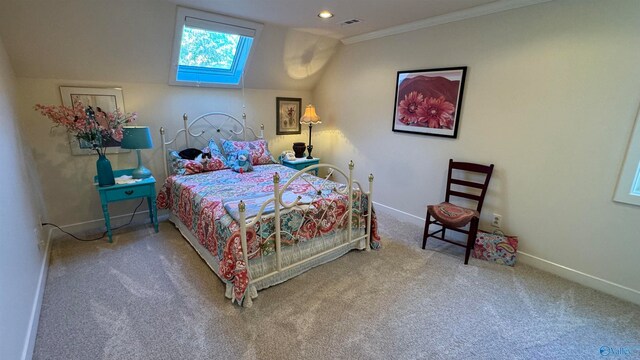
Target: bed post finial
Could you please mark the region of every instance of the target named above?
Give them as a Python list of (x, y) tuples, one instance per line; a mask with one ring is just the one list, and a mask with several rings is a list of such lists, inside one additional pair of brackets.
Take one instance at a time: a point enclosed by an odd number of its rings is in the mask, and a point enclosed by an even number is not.
[(246, 119), (247, 117), (245, 112), (244, 111), (245, 108), (243, 104), (242, 123), (242, 139), (246, 141), (247, 139), (247, 124)]
[(240, 212), (244, 213), (246, 209), (246, 207), (245, 203), (241, 200), (239, 204), (238, 203), (238, 208)]
[(164, 173), (165, 177), (168, 177), (168, 171), (166, 153), (167, 155), (166, 146), (165, 131), (164, 127), (161, 127), (159, 131), (160, 132), (162, 151), (162, 153), (164, 157), (163, 165)]
[(350, 170), (352, 170), (354, 167), (354, 162), (352, 160), (348, 163), (350, 164), (348, 165)]
[(190, 134), (188, 122), (188, 117), (187, 113), (183, 113), (183, 121), (184, 127), (182, 128), (186, 131), (184, 131), (185, 141), (186, 148), (190, 148), (189, 139), (189, 132)]
[(373, 174), (369, 174), (369, 178), (368, 176), (369, 182), (373, 182), (374, 178)]
[(274, 184), (278, 184), (280, 181), (280, 177), (278, 172), (276, 172), (273, 177), (273, 180)]

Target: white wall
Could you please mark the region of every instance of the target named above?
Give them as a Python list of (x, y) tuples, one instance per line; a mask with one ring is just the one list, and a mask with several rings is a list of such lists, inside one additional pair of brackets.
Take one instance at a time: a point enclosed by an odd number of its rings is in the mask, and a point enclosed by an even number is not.
[[(36, 103), (61, 104), (59, 85), (110, 86), (122, 86), (126, 110), (138, 112), (138, 124), (150, 126), (155, 146), (154, 150), (142, 150), (144, 164), (151, 170), (158, 181), (157, 191), (164, 180), (162, 162), (163, 158), (158, 129), (164, 125), (168, 136), (173, 137), (178, 128), (182, 126), (182, 115), (185, 111), (192, 118), (209, 111), (227, 112), (241, 118), (243, 98), (241, 90), (234, 90), (169, 86), (165, 84), (94, 82), (81, 82), (65, 80), (17, 78), (20, 116), (26, 129), (26, 139), (34, 154), (36, 167), (43, 176), (42, 187), (48, 213), (48, 221), (64, 225), (100, 220), (93, 224), (94, 228), (102, 226), (102, 214), (99, 197), (92, 183), (96, 171), (95, 164), (97, 156), (71, 156), (66, 134), (62, 128), (51, 131), (52, 122), (32, 109)], [(245, 95), (247, 123), (257, 131), (262, 122), (265, 126), (265, 136), (269, 142), (272, 153), (276, 156), (285, 149), (290, 150), (293, 141), (306, 141), (307, 130), (298, 135), (275, 136), (276, 96), (301, 97), (304, 104), (311, 101), (310, 91), (258, 90), (246, 89)], [(108, 155), (114, 169), (133, 168), (136, 164), (135, 153)], [(112, 216), (131, 213), (135, 205), (135, 201), (110, 204), (110, 212)], [(144, 204), (140, 210), (147, 209)]]
[[(87, 81), (115, 81), (125, 83), (145, 83), (168, 84), (177, 5), (166, 0), (68, 0), (60, 1), (40, 0), (18, 1), (0, 1), (0, 34), (3, 38), (17, 77), (25, 77), (47, 79), (69, 79)], [(322, 74), (323, 67), (339, 44), (338, 40), (306, 33), (266, 23), (262, 34), (255, 47), (255, 52), (247, 66), (245, 85), (250, 88), (271, 89), (309, 90), (313, 88)]]
[(33, 311), (40, 306), (34, 306), (34, 302), (38, 302), (37, 294), (44, 256), (44, 252), (37, 247), (43, 239), (39, 229), (40, 197), (40, 186), (33, 178), (33, 165), (29, 151), (25, 149), (19, 127), (19, 122), (15, 102), (15, 80), (1, 38), (0, 41), (0, 123), (2, 127), (0, 134), (0, 161), (3, 170), (0, 179), (0, 227), (2, 231), (0, 238), (0, 359), (20, 359), (25, 351), (28, 356), (33, 344), (26, 341), (35, 339), (35, 330), (32, 338), (28, 338), (31, 328)]
[[(552, 2), (346, 46), (335, 55), (313, 95), (336, 134), (331, 144), (330, 159), (338, 163), (354, 158), (357, 176), (363, 180), (370, 170), (376, 175), (374, 200), (424, 219), (426, 204), (443, 201), (448, 158), (497, 165), (482, 217), (485, 229), (493, 212), (502, 213), (505, 231), (520, 236), (520, 251), (634, 289), (637, 300), (640, 288), (640, 208), (613, 203), (612, 196), (640, 98), (640, 3), (636, 0), (595, 1), (569, 0)], [(402, 70), (462, 66), (469, 66), (458, 135), (456, 140), (391, 132), (396, 72)]]

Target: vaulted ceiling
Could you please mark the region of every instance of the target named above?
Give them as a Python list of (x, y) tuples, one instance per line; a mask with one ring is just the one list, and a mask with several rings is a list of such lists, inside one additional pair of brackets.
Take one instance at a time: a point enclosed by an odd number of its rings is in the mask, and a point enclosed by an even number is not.
[[(45, 78), (86, 81), (132, 82), (168, 84), (175, 22), (176, 5), (180, 5), (262, 22), (265, 26), (245, 74), (245, 85), (250, 88), (304, 90), (312, 89), (322, 75), (324, 67), (342, 44), (366, 38), (377, 31), (387, 35), (422, 26), (457, 20), (550, 0), (266, 0), (4, 0), (0, 0), (0, 37), (9, 56), (15, 73), (20, 77)], [(323, 20), (316, 15), (322, 10), (329, 10), (335, 14), (334, 18)], [(351, 25), (340, 25), (346, 20), (356, 18), (362, 21)]]
[[(265, 1), (255, 0), (170, 0), (177, 4), (202, 9), (279, 25), (339, 39), (345, 38), (441, 15), (471, 8), (477, 6), (497, 2), (496, 0), (269, 0)], [(336, 16), (325, 20), (318, 18), (317, 14), (323, 10), (329, 10)], [(351, 25), (341, 25), (342, 22), (356, 18), (362, 21)]]

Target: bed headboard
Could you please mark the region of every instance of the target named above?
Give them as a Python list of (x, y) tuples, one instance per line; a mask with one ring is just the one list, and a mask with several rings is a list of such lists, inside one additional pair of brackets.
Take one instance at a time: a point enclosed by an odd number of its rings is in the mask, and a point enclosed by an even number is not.
[(160, 128), (161, 140), (163, 155), (166, 159), (163, 163), (164, 167), (165, 177), (168, 177), (168, 156), (167, 147), (172, 146), (175, 150), (179, 150), (189, 148), (204, 148), (213, 137), (220, 145), (223, 140), (248, 140), (248, 133), (250, 133), (249, 140), (264, 139), (264, 125), (260, 124), (260, 130), (258, 135), (252, 128), (246, 126), (246, 115), (242, 114), (242, 122), (230, 114), (219, 112), (210, 112), (201, 115), (190, 121), (187, 114), (183, 114), (183, 127), (177, 131), (174, 137), (169, 140), (166, 139), (164, 126)]

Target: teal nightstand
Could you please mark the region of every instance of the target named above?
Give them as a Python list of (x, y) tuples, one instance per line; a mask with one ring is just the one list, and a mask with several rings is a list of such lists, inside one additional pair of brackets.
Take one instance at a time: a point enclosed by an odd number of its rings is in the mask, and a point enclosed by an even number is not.
[[(315, 165), (319, 164), (320, 158), (317, 158), (309, 159), (302, 157), (304, 158), (299, 158), (295, 160), (291, 161), (284, 159), (282, 161), (282, 165), (283, 165), (290, 168), (298, 170), (298, 171), (303, 169), (308, 166)], [(311, 170), (312, 173), (313, 171), (316, 176), (318, 176), (318, 170), (317, 168), (313, 170)]]
[[(151, 221), (154, 226), (155, 232), (158, 232), (158, 226), (156, 200), (155, 184), (156, 182), (153, 176), (134, 183), (126, 184), (117, 184), (112, 186), (100, 187), (97, 184), (97, 176), (93, 178), (96, 184), (96, 188), (100, 196), (105, 222), (107, 232), (110, 244), (112, 241), (112, 236), (108, 206), (109, 203), (119, 201), (146, 197), (149, 210), (149, 216)], [(123, 170), (118, 170), (114, 171), (114, 177), (119, 177), (123, 175), (131, 175), (134, 169), (127, 169)]]

